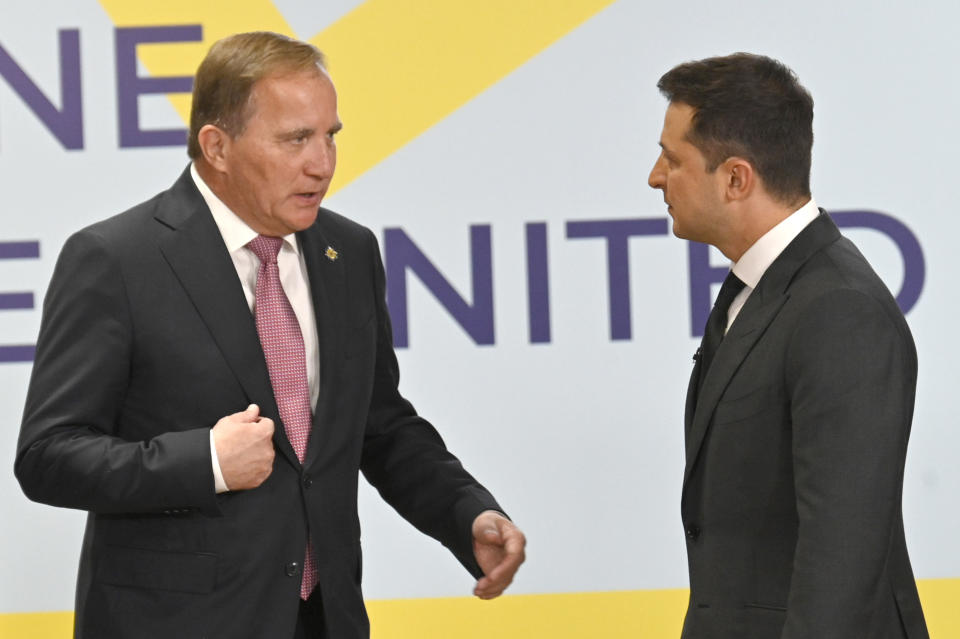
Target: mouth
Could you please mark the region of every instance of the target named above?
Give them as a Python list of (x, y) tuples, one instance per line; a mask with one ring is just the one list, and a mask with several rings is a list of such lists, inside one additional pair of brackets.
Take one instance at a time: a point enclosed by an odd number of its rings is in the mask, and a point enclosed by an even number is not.
[(294, 199), (300, 204), (304, 206), (315, 206), (319, 204), (324, 194), (324, 191), (314, 191), (310, 192), (303, 192), (294, 194)]

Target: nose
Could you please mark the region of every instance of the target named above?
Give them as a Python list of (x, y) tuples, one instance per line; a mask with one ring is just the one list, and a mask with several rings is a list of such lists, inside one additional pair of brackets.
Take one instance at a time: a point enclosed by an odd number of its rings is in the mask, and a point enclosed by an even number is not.
[(324, 135), (314, 146), (304, 168), (305, 172), (312, 177), (323, 179), (328, 179), (332, 178), (335, 168), (336, 162), (336, 146), (334, 140)]
[(648, 177), (648, 184), (651, 188), (658, 189), (662, 189), (665, 183), (664, 159), (661, 153), (654, 164)]

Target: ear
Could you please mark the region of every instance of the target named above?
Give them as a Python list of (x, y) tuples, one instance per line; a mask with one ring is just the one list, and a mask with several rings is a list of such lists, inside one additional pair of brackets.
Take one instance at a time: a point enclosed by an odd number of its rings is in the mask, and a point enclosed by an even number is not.
[(227, 167), (227, 157), (229, 153), (232, 140), (228, 134), (218, 127), (212, 124), (207, 124), (202, 127), (198, 133), (198, 142), (205, 161), (214, 169), (221, 172), (225, 172)]
[(728, 201), (741, 201), (749, 197), (757, 185), (757, 175), (751, 163), (742, 157), (732, 156), (723, 162), (719, 168), (725, 180), (724, 187), (725, 195)]

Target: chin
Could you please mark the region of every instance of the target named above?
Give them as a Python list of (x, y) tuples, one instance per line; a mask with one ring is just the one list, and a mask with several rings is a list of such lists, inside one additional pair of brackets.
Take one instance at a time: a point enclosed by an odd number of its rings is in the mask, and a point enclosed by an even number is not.
[(690, 239), (686, 237), (681, 228), (679, 228), (675, 219), (672, 225), (672, 232), (674, 236), (680, 239)]
[(310, 227), (315, 222), (319, 212), (319, 206), (306, 210), (300, 211), (295, 215), (290, 217), (288, 221), (290, 227), (296, 231), (301, 231)]

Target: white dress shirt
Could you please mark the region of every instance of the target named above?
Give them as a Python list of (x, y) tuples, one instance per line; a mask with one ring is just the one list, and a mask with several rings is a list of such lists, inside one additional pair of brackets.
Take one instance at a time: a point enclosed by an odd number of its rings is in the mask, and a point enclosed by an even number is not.
[(806, 204), (783, 220), (760, 238), (745, 252), (737, 262), (732, 264), (731, 270), (745, 285), (731, 303), (727, 317), (727, 331), (729, 329), (751, 294), (768, 268), (805, 227), (819, 215), (819, 210), (812, 197)]
[[(277, 258), (278, 269), (282, 287), (298, 320), (304, 343), (307, 375), (311, 401), (311, 407), (315, 409), (319, 391), (319, 366), (318, 335), (305, 261), (295, 234), (290, 234), (282, 238), (283, 242)], [(194, 165), (191, 165), (191, 176), (212, 214), (236, 269), (250, 312), (254, 313), (256, 283), (260, 260), (245, 245), (259, 235), (220, 200), (198, 174)], [(211, 430), (211, 452), (217, 494), (230, 490), (223, 479)], [(238, 412), (246, 408), (238, 406)]]

